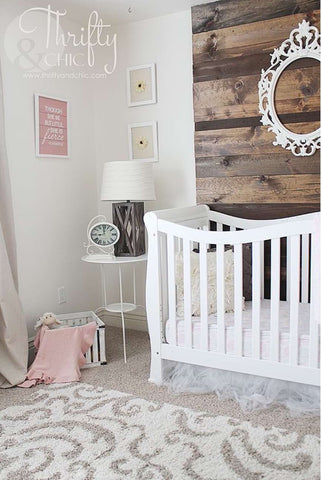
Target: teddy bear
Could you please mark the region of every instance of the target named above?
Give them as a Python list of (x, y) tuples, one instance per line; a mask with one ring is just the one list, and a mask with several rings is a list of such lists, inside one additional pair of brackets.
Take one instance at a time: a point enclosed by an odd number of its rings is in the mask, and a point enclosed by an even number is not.
[(45, 325), (49, 327), (50, 328), (57, 328), (58, 325), (61, 325), (62, 322), (55, 317), (54, 313), (50, 312), (46, 312), (48, 313), (44, 313), (42, 317), (41, 316), (35, 326), (35, 331), (43, 325)]

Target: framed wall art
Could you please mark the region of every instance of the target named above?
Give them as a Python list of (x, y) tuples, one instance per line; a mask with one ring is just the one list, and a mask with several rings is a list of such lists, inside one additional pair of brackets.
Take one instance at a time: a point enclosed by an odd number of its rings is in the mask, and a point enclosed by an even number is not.
[(151, 104), (156, 103), (156, 77), (155, 72), (156, 68), (154, 63), (152, 64), (130, 67), (127, 70), (127, 83), (128, 105), (130, 107)]
[(156, 162), (158, 159), (157, 122), (150, 122), (148, 123), (138, 123), (129, 125), (128, 130), (129, 140), (129, 144), (130, 160), (142, 160), (152, 162)]
[(36, 157), (50, 157), (69, 158), (70, 152), (69, 127), (69, 103), (66, 99), (53, 98), (45, 95), (35, 94), (35, 128), (36, 150)]

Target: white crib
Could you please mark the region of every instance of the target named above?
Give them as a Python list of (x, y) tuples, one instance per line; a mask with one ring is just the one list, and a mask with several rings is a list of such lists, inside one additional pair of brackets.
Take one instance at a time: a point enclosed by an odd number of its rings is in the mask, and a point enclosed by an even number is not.
[[(320, 386), (319, 354), (320, 292), (320, 212), (277, 220), (262, 221), (240, 219), (212, 211), (205, 205), (191, 207), (165, 210), (147, 213), (144, 218), (148, 233), (148, 260), (146, 290), (147, 319), (151, 345), (151, 359), (150, 382), (162, 384), (162, 360), (168, 360)], [(233, 248), (234, 264), (234, 313), (225, 313), (224, 294), (225, 283), (224, 272), (224, 256), (227, 245)], [(210, 246), (216, 246), (216, 268), (217, 307), (215, 315), (208, 315), (208, 251)], [(200, 313), (198, 318), (192, 317), (191, 266), (191, 251), (196, 248), (198, 253), (200, 288)], [(243, 262), (242, 249), (245, 244), (251, 245), (252, 301), (243, 303)], [(182, 319), (177, 316), (177, 289), (175, 271), (178, 251), (182, 254), (184, 275), (184, 313)], [(264, 298), (264, 242), (270, 242), (270, 285), (269, 300)], [(286, 299), (280, 300), (281, 241), (286, 243)], [(227, 344), (228, 337), (233, 339), (232, 351)], [(268, 345), (262, 346), (262, 338), (268, 338)], [(268, 327), (265, 325), (268, 307)], [(281, 316), (287, 311), (287, 321)], [(301, 322), (305, 323), (303, 334)]]

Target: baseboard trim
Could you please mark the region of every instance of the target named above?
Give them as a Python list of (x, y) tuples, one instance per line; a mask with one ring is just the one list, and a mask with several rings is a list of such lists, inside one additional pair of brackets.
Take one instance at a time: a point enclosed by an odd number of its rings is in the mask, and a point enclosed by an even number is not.
[[(137, 315), (129, 313), (125, 313), (125, 327), (129, 329), (148, 332), (147, 321), (146, 316), (142, 315)], [(100, 312), (99, 317), (107, 326), (111, 326), (121, 328), (121, 314), (115, 314), (107, 312)]]

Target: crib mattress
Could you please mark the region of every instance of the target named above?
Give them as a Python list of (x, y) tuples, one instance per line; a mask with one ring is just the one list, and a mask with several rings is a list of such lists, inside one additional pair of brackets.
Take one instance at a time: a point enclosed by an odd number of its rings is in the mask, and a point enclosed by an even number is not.
[[(299, 304), (299, 365), (308, 366), (309, 344), (309, 326), (310, 304)], [(280, 308), (279, 322), (280, 328), (280, 361), (284, 363), (289, 363), (289, 337), (290, 303), (285, 301), (280, 301)], [(261, 319), (260, 324), (261, 328), (260, 343), (261, 359), (265, 360), (269, 360), (270, 356), (270, 345), (271, 341), (270, 322), (270, 308), (271, 304), (270, 300), (262, 300), (261, 305)], [(252, 357), (252, 302), (245, 302), (245, 310), (243, 310), (242, 322), (243, 330), (243, 356), (248, 357)], [(228, 354), (234, 354), (234, 312), (229, 313), (225, 313), (225, 335), (226, 343), (225, 347)], [(217, 315), (213, 314), (209, 316), (209, 345), (208, 347), (210, 351), (217, 351)], [(192, 317), (192, 344), (195, 349), (200, 348), (201, 340), (201, 330), (200, 317)], [(176, 319), (177, 337), (177, 346), (184, 346), (185, 340), (184, 320), (178, 316)], [(165, 328), (165, 335), (166, 341), (170, 344), (175, 345), (174, 327), (173, 322), (167, 320)]]

